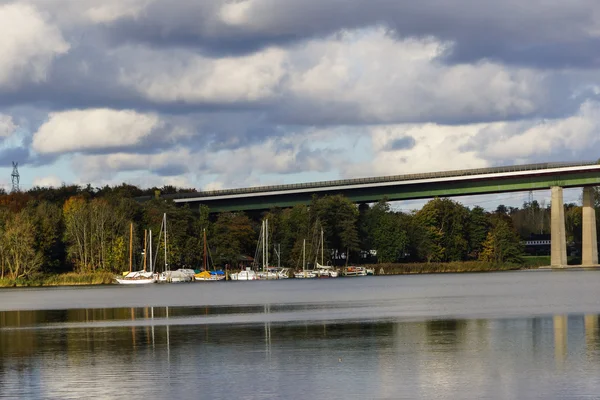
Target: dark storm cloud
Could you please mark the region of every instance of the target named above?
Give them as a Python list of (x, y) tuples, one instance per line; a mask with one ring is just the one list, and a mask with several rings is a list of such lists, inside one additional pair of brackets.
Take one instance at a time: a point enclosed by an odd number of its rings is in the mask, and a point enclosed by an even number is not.
[(8, 148), (0, 150), (0, 166), (6, 167), (11, 165), (13, 161), (17, 162), (21, 165), (31, 164), (31, 157), (29, 148), (23, 147), (17, 147), (15, 148)]
[(152, 172), (157, 175), (165, 177), (170, 176), (177, 176), (185, 174), (189, 172), (189, 167), (179, 164), (175, 163), (173, 164), (169, 164), (161, 166), (160, 168), (152, 169)]
[(409, 150), (415, 146), (416, 142), (414, 138), (410, 136), (404, 136), (406, 137), (397, 138), (387, 143), (384, 150), (386, 151)]
[(270, 45), (282, 45), (331, 34), (343, 29), (354, 29), (377, 25), (387, 26), (399, 37), (432, 37), (455, 43), (447, 58), (447, 62), (471, 62), (483, 59), (493, 59), (512, 64), (554, 67), (593, 67), (599, 63), (600, 39), (592, 33), (600, 30), (597, 15), (599, 6), (597, 0), (575, 0), (567, 2), (550, 2), (543, 0), (494, 0), (490, 1), (468, 0), (368, 0), (268, 0), (249, 2), (241, 23), (233, 24), (223, 16), (222, 7), (226, 1), (190, 2), (186, 0), (152, 2), (140, 15), (130, 19), (121, 19), (106, 27), (106, 32), (114, 44), (130, 41), (160, 46), (181, 46), (194, 47), (212, 54), (248, 53)]

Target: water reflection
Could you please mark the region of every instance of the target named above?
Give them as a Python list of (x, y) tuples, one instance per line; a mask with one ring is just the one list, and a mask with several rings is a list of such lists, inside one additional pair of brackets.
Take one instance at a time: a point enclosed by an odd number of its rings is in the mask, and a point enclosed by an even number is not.
[[(459, 319), (424, 321), (324, 322), (302, 321), (291, 323), (266, 322), (234, 325), (153, 323), (158, 319), (167, 320), (218, 314), (217, 310), (168, 307), (148, 307), (137, 309), (76, 310), (0, 313), (0, 394), (15, 397), (87, 397), (92, 393), (97, 396), (143, 398), (179, 398), (201, 393), (204, 398), (565, 398), (597, 394), (600, 389), (600, 345), (597, 314), (509, 319)], [(116, 321), (121, 323), (116, 326), (97, 324), (84, 327), (70, 327), (69, 323)], [(261, 313), (273, 314), (273, 307), (263, 305)]]

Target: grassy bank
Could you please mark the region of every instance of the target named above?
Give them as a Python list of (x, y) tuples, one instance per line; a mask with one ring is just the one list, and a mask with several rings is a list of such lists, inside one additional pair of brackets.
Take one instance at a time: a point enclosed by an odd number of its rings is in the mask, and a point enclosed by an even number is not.
[(467, 261), (465, 262), (433, 263), (396, 263), (368, 265), (367, 268), (373, 268), (376, 275), (391, 275), (414, 274), (443, 273), (489, 272), (515, 270), (523, 269), (524, 265), (514, 264), (498, 264), (476, 261)]
[(70, 272), (72, 273), (56, 274), (38, 275), (28, 278), (24, 278), (10, 279), (6, 278), (0, 279), (0, 287), (29, 287), (52, 286), (96, 285), (103, 284), (109, 284), (114, 282), (114, 274), (109, 272), (101, 271), (102, 272), (80, 273)]

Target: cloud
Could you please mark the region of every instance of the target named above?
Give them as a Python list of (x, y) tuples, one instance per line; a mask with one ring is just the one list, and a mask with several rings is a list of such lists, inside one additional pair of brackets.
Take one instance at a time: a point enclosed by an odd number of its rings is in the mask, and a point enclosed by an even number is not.
[(59, 187), (61, 186), (63, 182), (58, 176), (54, 175), (49, 175), (47, 176), (39, 177), (35, 177), (33, 180), (32, 185), (33, 187), (37, 186), (42, 187)]
[[(100, 3), (95, 1), (85, 10), (85, 14), (92, 22), (99, 23), (109, 23), (124, 18), (137, 18), (147, 5), (152, 4), (152, 0), (104, 0)], [(81, 0), (77, 0), (76, 1), (81, 2)]]
[(600, 102), (588, 101), (584, 103), (576, 114), (563, 119), (532, 121), (528, 123), (499, 123), (482, 132), (472, 143), (472, 147), (477, 146), (477, 139), (494, 137), (493, 143), (485, 139), (481, 152), (482, 156), (491, 160), (523, 160), (551, 158), (556, 155), (565, 158), (576, 158), (584, 154), (592, 160), (598, 158), (598, 150), (600, 150)]
[(190, 152), (186, 149), (180, 148), (176, 148), (152, 154), (140, 154), (124, 152), (116, 152), (106, 155), (78, 155), (74, 156), (72, 162), (73, 168), (83, 180), (94, 181), (110, 179), (117, 177), (120, 172), (150, 172), (157, 175), (175, 177), (186, 174), (191, 168), (196, 169), (201, 162), (194, 158)]
[(69, 49), (69, 44), (64, 40), (58, 27), (49, 24), (33, 6), (17, 3), (0, 5), (0, 24), (2, 31), (0, 39), (0, 88), (16, 89), (23, 80), (37, 83), (45, 81), (48, 75), (48, 71), (54, 58), (66, 53)]
[(13, 121), (12, 117), (8, 115), (0, 114), (0, 138), (5, 138), (9, 137), (13, 134), (16, 129), (16, 126)]
[(599, 77), (600, 16), (596, 0), (575, 0), (565, 3), (542, 0), (481, 2), (469, 0), (415, 2), (406, 0), (207, 0), (192, 2), (185, 0), (0, 0), (0, 55), (0, 138), (4, 138), (0, 159), (48, 167), (43, 176), (61, 176), (61, 162), (72, 162), (72, 173), (83, 182), (118, 182), (125, 180), (142, 185), (177, 181), (200, 187), (228, 187), (467, 168), (523, 162), (597, 158), (600, 93), (596, 83)]
[(161, 125), (159, 117), (152, 114), (143, 114), (130, 110), (90, 109), (92, 110), (73, 110), (49, 114), (49, 120), (38, 129), (33, 138), (33, 149), (37, 152), (43, 154), (52, 154), (81, 151), (115, 149), (139, 144)]
[(443, 42), (456, 43), (446, 61), (453, 63), (471, 63), (489, 59), (518, 65), (563, 67), (574, 66), (593, 67), (598, 65), (599, 57), (594, 50), (598, 44), (600, 28), (596, 0), (574, 0), (570, 2), (550, 2), (543, 0), (530, 0), (525, 5), (519, 0), (480, 2), (469, 0), (456, 0), (452, 2), (436, 0), (422, 2), (390, 0), (286, 0), (285, 5), (279, 0), (205, 0), (199, 3), (180, 0), (146, 2), (131, 0), (121, 7), (111, 3), (97, 11), (109, 24), (105, 30), (113, 41), (130, 41), (157, 47), (193, 47), (212, 54), (250, 53), (273, 46), (284, 46), (330, 35), (337, 32), (381, 25), (393, 31), (398, 38), (421, 38), (434, 37)]
[(205, 103), (259, 102), (274, 96), (284, 75), (285, 52), (277, 49), (269, 49), (259, 53), (237, 58), (230, 57), (217, 59), (211, 59), (188, 52), (177, 51), (171, 52), (152, 52), (136, 48), (135, 53), (136, 63), (123, 71), (118, 79), (124, 87), (130, 87), (150, 100), (158, 102)]
[(148, 101), (161, 104), (233, 107), (244, 107), (262, 110), (271, 119), (280, 124), (316, 125), (333, 124), (369, 124), (373, 123), (486, 121), (517, 118), (545, 112), (552, 108), (550, 95), (554, 89), (548, 82), (551, 76), (525, 68), (510, 68), (490, 62), (483, 62), (473, 65), (446, 65), (440, 60), (450, 44), (431, 39), (418, 39), (397, 40), (382, 27), (364, 30), (349, 31), (286, 49), (269, 48), (247, 56), (216, 58), (208, 58), (185, 50), (159, 51), (126, 46), (115, 54), (123, 66), (119, 78), (121, 85), (136, 92)]

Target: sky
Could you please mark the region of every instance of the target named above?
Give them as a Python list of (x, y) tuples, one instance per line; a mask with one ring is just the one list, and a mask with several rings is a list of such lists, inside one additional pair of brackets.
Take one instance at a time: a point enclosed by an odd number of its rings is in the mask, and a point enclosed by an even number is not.
[[(545, 0), (129, 0), (0, 0), (0, 185), (10, 190), (12, 161), (19, 162), (21, 188), (75, 184), (98, 186), (128, 183), (143, 187), (170, 185), (205, 190), (545, 162), (597, 160), (600, 155), (600, 3), (596, 0), (549, 1)], [(460, 202), (494, 208), (496, 202), (520, 204), (528, 199), (528, 193), (465, 198)], [(566, 201), (578, 201), (581, 191), (568, 190)], [(415, 201), (396, 204), (399, 209), (414, 207)], [(536, 199), (547, 201), (549, 193), (535, 192)]]

